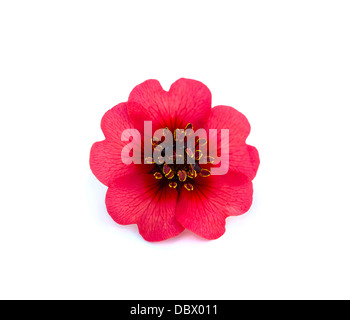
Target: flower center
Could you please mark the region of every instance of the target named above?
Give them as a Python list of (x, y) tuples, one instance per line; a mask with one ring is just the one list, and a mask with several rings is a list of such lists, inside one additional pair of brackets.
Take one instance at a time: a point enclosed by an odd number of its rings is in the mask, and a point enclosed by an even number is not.
[[(147, 158), (145, 163), (154, 163), (151, 173), (154, 175), (155, 179), (161, 180), (168, 185), (168, 187), (176, 189), (180, 191), (183, 186), (188, 191), (193, 191), (195, 179), (199, 176), (206, 177), (210, 177), (210, 170), (201, 167), (199, 163), (203, 156), (202, 152), (200, 149), (204, 147), (207, 148), (207, 139), (201, 138), (195, 138), (194, 148), (188, 143), (190, 136), (188, 136), (188, 132), (193, 132), (193, 124), (188, 124), (185, 129), (176, 129), (173, 133), (175, 142), (179, 142), (180, 150), (177, 143), (173, 144), (173, 148), (170, 151), (170, 156), (160, 144), (162, 142), (152, 140), (153, 150), (154, 151), (158, 149), (164, 159), (164, 163), (160, 164), (154, 162), (153, 158)], [(207, 163), (213, 163), (213, 157), (207, 157)], [(189, 131), (186, 129), (192, 129)]]

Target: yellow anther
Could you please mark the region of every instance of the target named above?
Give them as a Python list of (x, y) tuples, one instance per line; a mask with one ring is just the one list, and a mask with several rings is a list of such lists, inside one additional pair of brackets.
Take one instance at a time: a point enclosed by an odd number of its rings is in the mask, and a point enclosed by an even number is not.
[(187, 176), (192, 179), (197, 178), (197, 172), (194, 170), (189, 170), (191, 171), (187, 172)]
[(192, 179), (196, 178), (197, 176), (197, 174), (194, 170), (194, 173), (188, 173), (187, 176)]
[(197, 177), (197, 173), (194, 169), (192, 164), (191, 163), (189, 170), (187, 174), (189, 178), (193, 179)]
[(215, 162), (215, 158), (211, 156), (208, 156), (207, 159), (207, 163), (209, 163), (213, 164)]
[(152, 137), (151, 142), (154, 149), (160, 142), (161, 141), (155, 141)]
[(166, 134), (169, 130), (168, 126), (167, 128), (166, 126), (163, 130), (163, 136), (167, 135)]
[(185, 131), (182, 129), (176, 129), (174, 132), (174, 140), (176, 141), (180, 141), (184, 140), (185, 136)]
[(203, 154), (201, 150), (196, 150), (195, 154), (195, 158), (196, 160), (200, 160), (202, 158)]
[(159, 172), (155, 172), (154, 175), (155, 178), (158, 179), (162, 179), (163, 177), (163, 175)]
[(175, 175), (173, 171), (171, 173), (166, 176), (166, 178), (170, 180), (171, 179), (173, 179)]
[(182, 170), (179, 170), (177, 173), (177, 175), (179, 179), (179, 181), (183, 182), (186, 181), (187, 176), (186, 171)]
[(199, 174), (200, 176), (205, 177), (209, 177), (210, 175), (210, 170), (206, 169), (202, 169)]
[(164, 164), (163, 168), (163, 172), (166, 177), (172, 172), (172, 171), (169, 165), (165, 164)]
[(148, 157), (144, 159), (144, 163), (147, 164), (154, 164), (155, 163), (152, 157)]
[(190, 123), (188, 123), (185, 128), (185, 130), (190, 129), (194, 130), (193, 129), (193, 125)]
[(184, 185), (185, 189), (189, 191), (193, 191), (194, 188), (192, 184), (190, 183), (185, 183)]
[(174, 188), (175, 189), (177, 187), (177, 183), (175, 182), (170, 182), (169, 185), (170, 188)]
[(190, 148), (186, 148), (186, 152), (189, 157), (192, 158), (195, 156), (195, 155), (191, 149)]
[(207, 139), (203, 138), (199, 138), (198, 141), (198, 145), (201, 146), (205, 146), (207, 143)]
[(163, 150), (163, 146), (159, 145), (158, 144), (155, 148), (156, 151), (161, 152)]

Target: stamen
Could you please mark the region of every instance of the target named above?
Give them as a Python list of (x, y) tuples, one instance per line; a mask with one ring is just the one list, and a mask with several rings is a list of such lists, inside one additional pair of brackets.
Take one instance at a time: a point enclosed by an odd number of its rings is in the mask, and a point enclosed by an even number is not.
[(203, 138), (199, 138), (198, 141), (198, 145), (201, 146), (205, 146), (207, 143), (207, 139)]
[(206, 169), (202, 169), (199, 174), (200, 176), (205, 177), (209, 177), (210, 175), (210, 170)]
[(161, 152), (163, 149), (164, 148), (160, 145), (157, 145), (155, 148), (156, 151)]
[(174, 140), (177, 141), (183, 141), (185, 137), (185, 131), (182, 129), (176, 129), (174, 132)]
[(157, 164), (162, 164), (164, 162), (164, 158), (161, 156), (160, 155), (157, 159)]
[(211, 156), (208, 156), (207, 159), (207, 163), (209, 163), (213, 164), (215, 162), (215, 158)]
[(182, 170), (179, 170), (177, 173), (179, 180), (179, 181), (183, 182), (186, 181), (187, 176), (186, 171)]
[(152, 157), (149, 157), (145, 158), (144, 162), (146, 163), (144, 164), (154, 164), (155, 163)]
[(170, 188), (174, 188), (175, 189), (177, 187), (177, 183), (175, 182), (170, 182), (169, 185)]
[(189, 178), (193, 179), (197, 177), (197, 173), (194, 169), (192, 164), (191, 163), (189, 170), (187, 174)]
[[(196, 138), (195, 142), (196, 148), (192, 150), (185, 141), (187, 135), (187, 142), (190, 140), (193, 135), (193, 124), (188, 123), (184, 129), (177, 129), (172, 133), (174, 137), (175, 141), (179, 141), (183, 143), (182, 147), (183, 149), (178, 153), (182, 153), (184, 148), (185, 153), (186, 154), (177, 154), (175, 148), (172, 149), (171, 155), (168, 155), (169, 149), (165, 149), (161, 144), (161, 141), (154, 141), (152, 138), (152, 144), (155, 151), (162, 152), (158, 159), (154, 160), (151, 156), (145, 159), (145, 163), (152, 164), (157, 163), (152, 171), (155, 178), (160, 180), (164, 178), (168, 179), (168, 187), (180, 190), (183, 186), (187, 191), (193, 191), (194, 187), (193, 180), (199, 175), (202, 177), (209, 177), (211, 173), (209, 169), (202, 169), (199, 162), (203, 157), (204, 155), (200, 147), (207, 145), (208, 141), (204, 138)], [(215, 159), (211, 156), (207, 156), (207, 163), (214, 163)], [(163, 136), (167, 135), (169, 129), (167, 127), (163, 129)], [(186, 134), (186, 129), (192, 133)]]
[(163, 129), (163, 136), (166, 136), (167, 133), (169, 129), (170, 128), (166, 127)]
[(174, 178), (175, 175), (173, 171), (167, 176), (166, 175), (167, 179), (169, 179), (170, 180)]
[(160, 145), (160, 141), (157, 141), (153, 140), (153, 139), (152, 137), (151, 142), (154, 149), (159, 143)]
[(185, 183), (184, 186), (186, 189), (186, 190), (191, 191), (193, 191), (194, 188), (192, 184), (190, 183)]
[(163, 177), (163, 175), (159, 172), (155, 172), (154, 175), (155, 178), (158, 179), (162, 179)]
[(185, 128), (185, 130), (190, 129), (194, 130), (193, 129), (193, 125), (190, 123), (188, 123)]
[(203, 154), (201, 150), (196, 150), (195, 154), (195, 158), (196, 160), (200, 160), (202, 158)]
[(172, 171), (169, 165), (165, 164), (164, 164), (163, 168), (163, 172), (166, 177), (172, 172)]
[(189, 157), (192, 158), (195, 156), (195, 155), (191, 149), (190, 148), (186, 148), (186, 152)]

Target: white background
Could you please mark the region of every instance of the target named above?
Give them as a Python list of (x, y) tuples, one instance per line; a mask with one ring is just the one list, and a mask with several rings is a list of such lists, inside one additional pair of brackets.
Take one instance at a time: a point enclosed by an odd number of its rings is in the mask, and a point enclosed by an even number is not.
[[(350, 298), (350, 261), (349, 150), (350, 66), (350, 1), (178, 1), (0, 1), (0, 131), (1, 135), (0, 178), (0, 299), (323, 299)], [(187, 232), (174, 239), (156, 244), (143, 241), (134, 226), (118, 226), (107, 214), (104, 202), (106, 189), (91, 173), (88, 160), (91, 144), (104, 138), (99, 126), (103, 114), (117, 103), (125, 101), (134, 86), (150, 78), (158, 79), (167, 90), (180, 76), (200, 80), (212, 90), (214, 105), (223, 104), (234, 106), (248, 117), (253, 129), (248, 142), (259, 149), (262, 165), (255, 180), (254, 204), (246, 215), (227, 219), (227, 231), (221, 239), (209, 242)]]

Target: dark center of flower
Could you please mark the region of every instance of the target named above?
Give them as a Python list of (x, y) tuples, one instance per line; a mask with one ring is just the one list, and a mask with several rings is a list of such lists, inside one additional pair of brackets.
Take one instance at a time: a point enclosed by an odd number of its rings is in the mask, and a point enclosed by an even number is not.
[[(158, 164), (151, 158), (146, 158), (146, 163), (151, 164), (153, 162), (154, 166), (151, 171), (155, 178), (165, 183), (170, 187), (180, 191), (182, 187), (189, 191), (193, 191), (195, 179), (199, 176), (204, 177), (210, 177), (210, 170), (201, 167), (199, 163), (203, 156), (202, 152), (200, 149), (207, 146), (207, 139), (199, 138), (195, 139), (194, 149), (188, 143), (187, 129), (192, 129), (193, 133), (193, 128), (192, 124), (188, 124), (185, 129), (176, 129), (173, 133), (175, 142), (180, 141), (180, 145), (183, 149), (181, 153), (177, 154), (176, 143), (173, 144), (173, 148), (170, 156), (166, 156), (166, 150), (162, 147), (160, 142), (152, 140), (153, 150), (158, 149), (164, 159), (164, 163)], [(213, 163), (214, 159), (208, 155), (206, 163)]]

